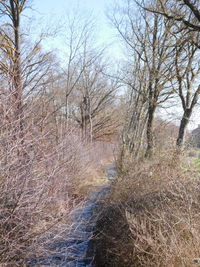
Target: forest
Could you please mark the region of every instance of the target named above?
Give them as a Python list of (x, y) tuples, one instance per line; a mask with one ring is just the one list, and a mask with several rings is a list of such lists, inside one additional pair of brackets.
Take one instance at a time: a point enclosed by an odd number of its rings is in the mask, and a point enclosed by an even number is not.
[[(0, 214), (0, 267), (29, 266), (44, 266), (137, 267), (141, 266), (180, 267), (200, 266), (200, 121), (199, 117), (200, 71), (200, 0), (116, 0), (106, 7), (105, 17), (110, 28), (114, 34), (114, 41), (120, 50), (117, 57), (112, 54), (112, 46), (98, 41), (95, 16), (75, 10), (68, 12), (58, 25), (42, 27), (42, 21), (34, 21), (34, 13), (40, 11), (34, 9), (34, 0), (0, 0)], [(56, 50), (47, 45), (56, 41), (58, 36), (63, 38), (64, 53), (59, 44)]]

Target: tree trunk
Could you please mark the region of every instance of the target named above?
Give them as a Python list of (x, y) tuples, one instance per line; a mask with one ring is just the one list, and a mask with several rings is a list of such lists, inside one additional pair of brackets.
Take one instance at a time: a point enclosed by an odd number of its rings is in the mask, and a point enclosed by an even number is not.
[(20, 51), (20, 32), (19, 28), (20, 24), (20, 13), (18, 0), (16, 3), (16, 1), (10, 0), (11, 13), (14, 32), (14, 49), (13, 72), (13, 85), (15, 101), (16, 108), (15, 117), (16, 115), (17, 125), (18, 125), (16, 130), (18, 133), (21, 140), (22, 145), (23, 144), (24, 130), (24, 125), (22, 95), (22, 89), (21, 72)]
[(9, 16), (12, 21), (12, 25), (14, 38), (13, 43), (14, 53), (14, 57), (12, 60), (12, 87), (14, 99), (14, 112), (16, 124), (14, 131), (13, 136), (19, 140), (18, 156), (19, 156), (21, 163), (25, 165), (29, 160), (29, 156), (26, 150), (25, 143), (25, 123), (24, 116), (23, 93), (22, 76), (21, 69), (21, 57), (20, 44), (21, 40), (20, 31), (20, 16), (26, 1), (23, 2), (23, 3), (18, 0), (10, 0), (10, 12)]
[(179, 129), (178, 137), (176, 143), (178, 148), (182, 148), (183, 146), (185, 134), (187, 126), (189, 122), (190, 117), (192, 113), (192, 109), (190, 108), (185, 110), (183, 115), (181, 121)]
[(155, 108), (154, 106), (150, 106), (148, 111), (147, 128), (147, 133), (146, 131), (147, 139), (147, 147), (145, 155), (146, 158), (151, 158), (153, 154), (153, 145), (154, 147), (153, 140), (153, 122), (154, 118)]
[(66, 93), (65, 100), (65, 104), (66, 108), (65, 112), (65, 116), (67, 124), (66, 123), (68, 129), (69, 115), (69, 101), (68, 97), (69, 99), (69, 95), (70, 94)]

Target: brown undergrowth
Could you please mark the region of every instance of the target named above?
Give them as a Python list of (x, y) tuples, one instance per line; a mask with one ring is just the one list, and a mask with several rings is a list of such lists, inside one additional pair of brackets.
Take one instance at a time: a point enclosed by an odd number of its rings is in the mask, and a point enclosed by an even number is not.
[(97, 257), (96, 255), (97, 266), (160, 266), (164, 267), (195, 266), (194, 259), (200, 257), (200, 184), (199, 175), (191, 164), (185, 160), (184, 156), (177, 156), (172, 151), (168, 151), (151, 160), (145, 160), (138, 162), (133, 162), (127, 161), (112, 187), (109, 199), (103, 205), (103, 210), (99, 222), (99, 227), (97, 233)]
[(88, 164), (83, 175), (80, 176), (80, 179), (77, 179), (76, 189), (79, 194), (80, 195), (84, 196), (91, 192), (91, 191), (95, 191), (98, 186), (100, 186), (105, 185), (108, 181), (106, 170), (107, 166), (108, 166), (113, 163), (114, 157), (114, 152), (116, 145), (112, 143), (104, 142), (95, 142), (93, 143), (88, 145), (88, 148), (87, 153), (85, 159), (89, 158), (88, 159)]
[[(44, 258), (50, 256), (52, 252), (50, 248), (55, 241), (66, 239), (67, 234), (73, 226), (73, 214), (74, 210), (84, 204), (84, 201), (90, 188), (82, 192), (80, 187), (84, 187), (87, 180), (91, 179), (91, 169), (97, 171), (102, 158), (102, 153), (105, 149), (103, 144), (99, 144), (98, 149), (96, 144), (90, 144), (81, 138), (80, 130), (74, 125), (69, 125), (60, 117), (59, 127), (52, 121), (52, 117), (47, 114), (47, 116), (32, 115), (33, 107), (30, 106), (30, 110), (23, 119), (23, 129), (18, 129), (19, 122), (12, 117), (6, 109), (5, 114), (0, 114), (1, 125), (0, 128), (0, 266), (26, 266), (26, 263), (41, 257)], [(8, 114), (11, 118), (9, 122), (7, 118)], [(90, 184), (95, 185), (94, 180)]]

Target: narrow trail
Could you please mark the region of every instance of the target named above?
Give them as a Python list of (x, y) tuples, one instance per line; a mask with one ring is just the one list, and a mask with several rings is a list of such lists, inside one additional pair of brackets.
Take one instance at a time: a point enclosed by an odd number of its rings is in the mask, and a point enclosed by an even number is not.
[(93, 236), (95, 231), (96, 223), (98, 218), (98, 214), (96, 214), (97, 207), (101, 201), (109, 191), (110, 185), (110, 181), (115, 177), (116, 171), (114, 165), (111, 165), (106, 168), (107, 176), (109, 181), (105, 186), (96, 186), (96, 192), (92, 192), (89, 197), (84, 206), (79, 208), (74, 211), (74, 223), (69, 234), (67, 236), (65, 241), (54, 244), (54, 251), (53, 256), (44, 259), (39, 262), (28, 265), (30, 266), (56, 266), (79, 267), (94, 267), (93, 263), (95, 252), (95, 248), (93, 240)]

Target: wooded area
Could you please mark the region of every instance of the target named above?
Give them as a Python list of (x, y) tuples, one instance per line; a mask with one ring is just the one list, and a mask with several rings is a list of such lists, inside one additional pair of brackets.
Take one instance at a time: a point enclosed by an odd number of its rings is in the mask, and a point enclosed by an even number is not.
[[(62, 32), (57, 28), (55, 34), (65, 36), (65, 56), (61, 61), (54, 51), (45, 49), (44, 43), (49, 37), (54, 38), (54, 34), (48, 31), (39, 33), (35, 39), (31, 34), (31, 17), (33, 0), (0, 0), (0, 169), (0, 266), (26, 266), (27, 260), (49, 254), (49, 246), (54, 238), (72, 227), (71, 217), (75, 209), (83, 204), (89, 192), (94, 190), (96, 183), (90, 185), (91, 172), (104, 172), (106, 164), (114, 161), (117, 169), (117, 176), (111, 187), (109, 198), (109, 208), (113, 205), (122, 207), (128, 228), (132, 236), (125, 248), (118, 247), (114, 253), (108, 246), (108, 259), (99, 266), (191, 266), (191, 257), (200, 257), (199, 195), (199, 164), (198, 160), (199, 134), (197, 130), (191, 133), (188, 127), (192, 117), (198, 112), (200, 88), (200, 0), (132, 0), (116, 1), (107, 13), (107, 19), (116, 35), (115, 41), (122, 47), (123, 59), (118, 63), (106, 46), (98, 45), (95, 35), (95, 18), (74, 12), (63, 23)], [(109, 263), (109, 256), (119, 252), (121, 256), (116, 263)], [(127, 262), (123, 261), (128, 250)], [(190, 154), (195, 154), (195, 158), (190, 159)], [(176, 260), (169, 256), (174, 253)], [(176, 209), (173, 205), (178, 205), (181, 209)], [(180, 231), (176, 229), (176, 225), (180, 226)], [(184, 240), (183, 232), (188, 236)], [(101, 263), (101, 254), (98, 259)]]

